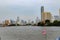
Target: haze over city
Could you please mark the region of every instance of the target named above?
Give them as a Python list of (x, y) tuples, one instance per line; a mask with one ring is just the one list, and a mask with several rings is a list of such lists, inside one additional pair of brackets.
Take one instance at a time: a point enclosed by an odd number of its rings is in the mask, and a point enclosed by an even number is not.
[(40, 20), (41, 14), (41, 6), (44, 6), (44, 11), (51, 12), (52, 15), (58, 15), (59, 13), (60, 4), (60, 0), (0, 0), (0, 21), (3, 20), (7, 19), (11, 19), (16, 20), (16, 17), (19, 16), (21, 18), (19, 19), (30, 20), (35, 20), (37, 16), (38, 17), (39, 17)]
[(0, 0), (0, 40), (60, 40), (60, 0)]

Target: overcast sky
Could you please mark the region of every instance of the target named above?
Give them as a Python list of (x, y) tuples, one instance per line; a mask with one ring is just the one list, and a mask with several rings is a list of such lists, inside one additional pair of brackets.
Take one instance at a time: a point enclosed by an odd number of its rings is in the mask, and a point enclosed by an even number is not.
[(60, 4), (60, 0), (0, 0), (0, 20), (11, 19), (16, 19), (17, 15), (18, 17), (19, 15), (20, 19), (30, 20), (32, 20), (30, 19), (35, 20), (37, 16), (38, 17), (40, 18), (41, 14), (40, 13), (41, 9), (40, 11), (41, 6), (44, 6), (46, 12), (51, 12), (52, 15), (58, 15), (59, 13)]

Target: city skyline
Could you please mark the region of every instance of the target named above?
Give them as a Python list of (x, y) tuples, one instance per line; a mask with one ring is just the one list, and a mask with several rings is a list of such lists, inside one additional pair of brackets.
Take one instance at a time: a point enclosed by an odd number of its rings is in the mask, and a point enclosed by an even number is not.
[(30, 19), (35, 20), (37, 16), (38, 17), (41, 19), (41, 10), (40, 10), (42, 5), (43, 7), (44, 5), (45, 10), (44, 11), (53, 13), (51, 14), (53, 15), (59, 15), (59, 8), (60, 8), (59, 4), (60, 4), (59, 0), (0, 0), (0, 21), (3, 20), (7, 19), (11, 19), (16, 20), (17, 16), (21, 17), (19, 18), (21, 19), (28, 20), (32, 20)]

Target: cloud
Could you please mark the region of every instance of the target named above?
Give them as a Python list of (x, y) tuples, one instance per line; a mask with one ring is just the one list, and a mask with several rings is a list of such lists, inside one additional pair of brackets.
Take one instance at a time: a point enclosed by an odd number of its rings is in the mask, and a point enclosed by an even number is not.
[[(11, 17), (20, 16), (25, 18), (28, 19), (30, 19), (25, 17), (27, 16), (31, 17), (34, 16), (33, 18), (37, 17), (37, 15), (40, 19), (40, 10), (41, 12), (40, 7), (43, 5), (45, 9), (45, 11), (49, 11), (50, 12), (54, 15), (55, 14), (56, 16), (56, 12), (58, 15), (58, 10), (60, 7), (60, 0), (0, 0), (0, 12), (1, 16), (0, 14), (1, 18), (2, 16), (6, 17), (5, 16), (9, 17), (13, 18)], [(13, 15), (14, 15), (15, 16), (13, 16)], [(21, 16), (21, 15), (22, 15), (23, 16)]]
[(39, 4), (51, 3), (54, 1), (52, 0), (0, 0), (0, 5), (16, 5), (27, 6), (31, 6)]

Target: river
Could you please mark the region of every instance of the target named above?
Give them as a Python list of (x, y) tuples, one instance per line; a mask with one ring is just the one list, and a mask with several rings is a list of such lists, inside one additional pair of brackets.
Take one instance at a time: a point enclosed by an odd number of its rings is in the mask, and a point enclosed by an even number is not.
[[(60, 37), (60, 27), (44, 27), (32, 26), (17, 26), (13, 27), (14, 26), (10, 27), (0, 27), (0, 39), (3, 40), (56, 40), (57, 37)], [(42, 32), (45, 28), (46, 29), (47, 35), (43, 35)]]

